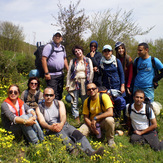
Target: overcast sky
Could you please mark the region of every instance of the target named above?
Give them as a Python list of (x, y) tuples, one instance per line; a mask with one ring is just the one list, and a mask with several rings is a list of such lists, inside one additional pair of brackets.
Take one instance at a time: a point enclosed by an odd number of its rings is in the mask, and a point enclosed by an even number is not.
[[(59, 0), (47, 0), (49, 1), (43, 0), (0, 0), (0, 21), (10, 21), (16, 25), (20, 25), (23, 29), (25, 36), (25, 41), (34, 44), (38, 41), (45, 43), (50, 41), (57, 28), (51, 25), (56, 20), (51, 16), (53, 15), (57, 17), (57, 14), (59, 10), (57, 5)], [(137, 22), (141, 28), (142, 26), (143, 30), (145, 30), (155, 25), (155, 27), (149, 34), (142, 36), (137, 36), (136, 39), (140, 42), (152, 39), (153, 40), (163, 38), (163, 0), (81, 0), (78, 10), (84, 8), (86, 15), (92, 15), (99, 11), (103, 11), (108, 9), (112, 9), (113, 14), (118, 9), (122, 9), (122, 11), (129, 11), (133, 9), (133, 20)], [(71, 4), (69, 0), (60, 0), (61, 4), (65, 7)], [(74, 3), (78, 0), (70, 0)]]

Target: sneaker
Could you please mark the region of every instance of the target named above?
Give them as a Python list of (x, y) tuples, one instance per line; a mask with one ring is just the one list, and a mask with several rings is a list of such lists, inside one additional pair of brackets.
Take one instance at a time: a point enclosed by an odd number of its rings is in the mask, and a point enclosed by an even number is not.
[(102, 156), (104, 152), (104, 149), (105, 148), (101, 147), (99, 148), (93, 152), (92, 152), (88, 149), (85, 151), (88, 156), (92, 156), (96, 154), (97, 155), (101, 155)]
[(108, 141), (108, 146), (112, 148), (114, 148), (116, 145), (113, 138), (109, 140)]
[(74, 156), (77, 156), (79, 154), (79, 150), (76, 148), (75, 148), (71, 150), (70, 154)]

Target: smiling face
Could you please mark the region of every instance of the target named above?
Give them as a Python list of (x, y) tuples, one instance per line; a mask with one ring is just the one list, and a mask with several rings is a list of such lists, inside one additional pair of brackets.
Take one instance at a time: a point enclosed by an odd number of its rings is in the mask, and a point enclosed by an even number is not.
[(61, 35), (59, 34), (55, 34), (57, 35), (53, 36), (53, 40), (55, 44), (59, 45), (62, 41), (63, 40)]
[(96, 43), (93, 42), (90, 47), (90, 51), (93, 52), (95, 52), (97, 48), (97, 47)]
[(106, 60), (109, 60), (111, 58), (112, 54), (112, 50), (106, 49), (104, 51), (103, 49), (103, 54)]
[(87, 85), (87, 95), (91, 97), (93, 97), (97, 96), (98, 90), (97, 86), (93, 83), (91, 83)]
[(17, 100), (17, 99), (19, 95), (19, 91), (17, 86), (11, 86), (8, 91), (8, 97), (9, 97), (11, 101), (13, 101)]
[(119, 46), (118, 49), (118, 54), (122, 57), (124, 57), (125, 51), (124, 47), (123, 46)]
[(38, 86), (38, 84), (37, 80), (34, 79), (33, 81), (32, 79), (29, 85), (30, 89), (32, 90), (36, 90)]
[(144, 59), (148, 57), (148, 48), (146, 48), (143, 46), (138, 46), (138, 52), (139, 58), (140, 56), (143, 60)]
[(77, 58), (79, 59), (83, 57), (83, 51), (80, 49), (75, 49), (74, 51)]

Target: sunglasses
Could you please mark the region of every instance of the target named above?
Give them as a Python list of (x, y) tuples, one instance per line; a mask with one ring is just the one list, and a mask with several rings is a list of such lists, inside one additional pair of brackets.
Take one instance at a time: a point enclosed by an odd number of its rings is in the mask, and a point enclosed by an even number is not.
[(32, 82), (29, 84), (33, 85), (37, 85), (39, 83), (34, 83)]
[(94, 48), (98, 47), (95, 45), (91, 45), (91, 47), (96, 47)]
[(89, 91), (93, 90), (93, 91), (97, 89), (98, 88), (90, 88), (86, 90)]
[(53, 97), (55, 95), (53, 94), (45, 94), (45, 97), (49, 97), (47, 96)]
[(112, 50), (106, 49), (102, 52), (110, 52)]
[(18, 93), (18, 91), (15, 91), (11, 90), (10, 89), (9, 94), (13, 94), (13, 92), (16, 96)]

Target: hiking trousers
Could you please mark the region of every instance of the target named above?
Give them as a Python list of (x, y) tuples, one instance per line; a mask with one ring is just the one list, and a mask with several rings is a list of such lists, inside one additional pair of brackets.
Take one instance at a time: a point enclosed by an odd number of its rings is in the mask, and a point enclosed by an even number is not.
[[(114, 138), (114, 131), (115, 127), (114, 118), (112, 117), (107, 117), (101, 121), (100, 124), (101, 130), (104, 130), (105, 131), (105, 135), (108, 142), (109, 140)], [(91, 133), (91, 129), (85, 124), (83, 124), (79, 129), (79, 130), (83, 135), (87, 136)]]
[(154, 131), (152, 131), (142, 135), (132, 134), (130, 138), (130, 142), (134, 144), (135, 143), (139, 143), (143, 144), (148, 143), (153, 150), (158, 151), (163, 150), (163, 141), (160, 142), (158, 138), (158, 135), (155, 129)]

